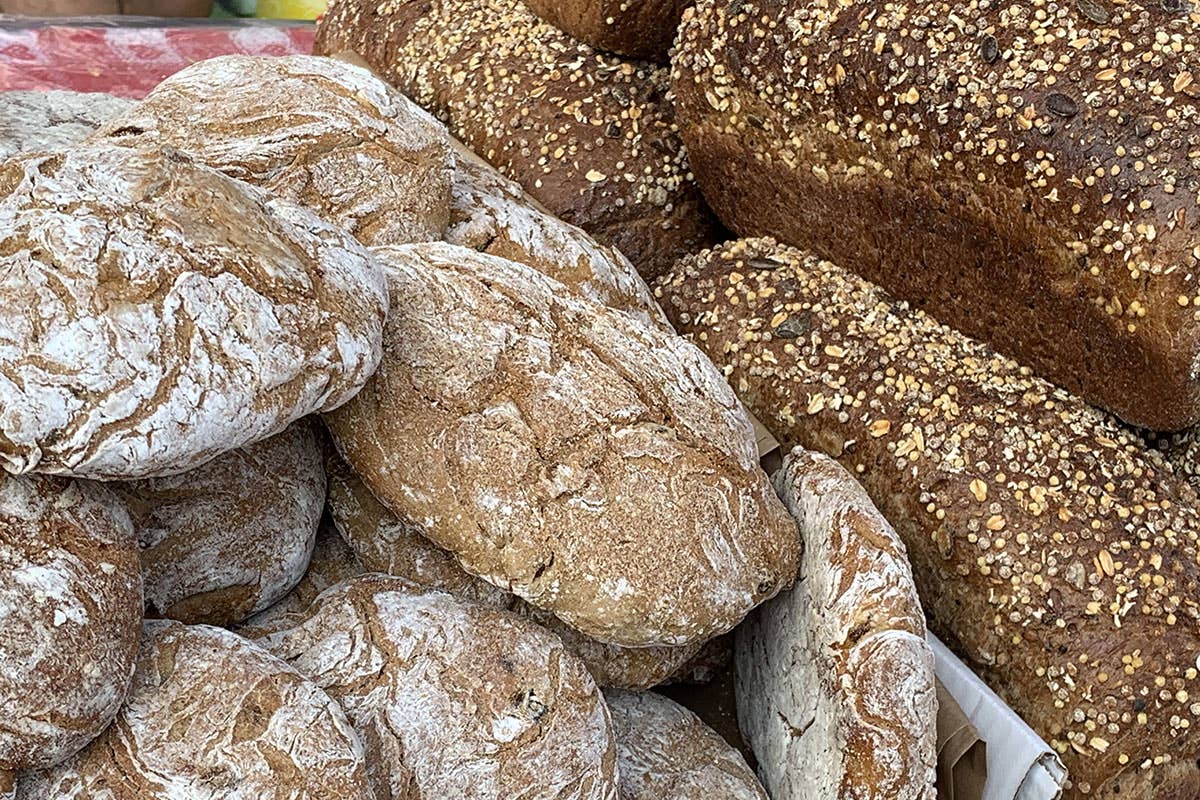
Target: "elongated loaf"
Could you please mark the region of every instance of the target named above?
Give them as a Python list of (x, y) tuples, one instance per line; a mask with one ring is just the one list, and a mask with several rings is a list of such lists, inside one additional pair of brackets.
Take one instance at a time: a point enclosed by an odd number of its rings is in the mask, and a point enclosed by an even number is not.
[(542, 19), (567, 33), (574, 38), (595, 48), (636, 58), (665, 62), (678, 27), (681, 15), (688, 4), (683, 0), (525, 0), (526, 4)]
[(736, 241), (686, 261), (658, 287), (670, 318), (718, 362), (749, 408), (780, 441), (826, 452), (854, 473), (906, 545), (920, 596), (933, 628), (1059, 753), (1070, 771), (1069, 798), (1106, 797), (1183, 800), (1200, 792), (1200, 684), (1197, 673), (1200, 650), (1200, 497), (1160, 459), (1114, 420), (985, 346), (941, 324), (846, 270), (765, 239)]
[(85, 138), (109, 119), (126, 111), (134, 105), (134, 101), (101, 93), (87, 93), (55, 90), (51, 91), (22, 91), (0, 92), (0, 159), (6, 159), (20, 152), (72, 145)]
[(936, 0), (886, 5), (860, 0), (701, 0), (685, 16), (674, 58), (673, 84), (679, 125), (698, 181), (721, 219), (743, 236), (769, 235), (851, 268), (901, 298), (1029, 365), (1036, 372), (1135, 424), (1170, 431), (1200, 422), (1200, 46), (1200, 6), (1184, 0), (1078, 0), (1050, 4)]

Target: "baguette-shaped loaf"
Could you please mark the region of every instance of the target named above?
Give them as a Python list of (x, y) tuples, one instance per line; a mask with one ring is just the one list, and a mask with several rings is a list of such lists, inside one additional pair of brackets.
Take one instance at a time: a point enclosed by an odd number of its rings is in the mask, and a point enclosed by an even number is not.
[(1182, 800), (1200, 792), (1200, 684), (1196, 675), (1200, 656), (1200, 502), (1195, 491), (1113, 419), (992, 350), (899, 301), (847, 270), (766, 239), (740, 240), (686, 260), (658, 286), (667, 314), (719, 364), (748, 407), (780, 441), (826, 452), (854, 473), (907, 546), (921, 600), (932, 626), (1064, 759), (1071, 781), (1067, 795)]
[(134, 105), (134, 101), (105, 94), (54, 90), (50, 91), (18, 91), (0, 92), (0, 159), (5, 159), (22, 152), (72, 145), (85, 138), (110, 119), (126, 111)]
[(1052, 381), (1142, 426), (1170, 431), (1200, 422), (1200, 97), (1200, 6), (1189, 0), (1073, 0), (1019, 3), (931, 0), (883, 5), (865, 0), (702, 0), (685, 15), (673, 61), (677, 119), (698, 181), (720, 218), (742, 236), (769, 235), (845, 266), (957, 328), (1011, 355)]

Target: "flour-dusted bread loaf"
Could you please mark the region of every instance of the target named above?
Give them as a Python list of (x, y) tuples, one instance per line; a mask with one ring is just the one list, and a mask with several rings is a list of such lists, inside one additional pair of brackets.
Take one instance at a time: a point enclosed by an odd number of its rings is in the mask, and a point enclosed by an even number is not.
[(227, 451), (270, 436), (310, 412), (335, 408), (356, 393), (376, 367), (388, 297), (381, 269), (352, 237), (296, 206), (195, 163), (176, 151), (94, 145), (29, 155), (0, 164), (0, 397), (0, 466), (17, 475), (31, 470), (107, 479), (135, 478), (182, 472)]
[(136, 540), (128, 514), (114, 495), (99, 485), (41, 476), (0, 477), (0, 773), (52, 765), (75, 753), (105, 728), (122, 703), (132, 674), (142, 616), (142, 599)]
[(307, 566), (325, 501), (325, 478), (321, 451), (308, 422), (302, 420), (276, 436), (225, 454), (196, 469), (179, 475), (110, 484), (129, 508), (138, 536), (148, 612), (188, 623), (230, 625), (262, 610), (286, 595), (300, 579)]
[(425, 124), (413, 116), (410, 104), (367, 70), (338, 60), (304, 55), (272, 56), (229, 55), (198, 62), (163, 80), (138, 106), (110, 121), (94, 139), (101, 142), (168, 145), (189, 153), (202, 163), (310, 209), (370, 246), (442, 239), (447, 222), (449, 205), (448, 136), (441, 126)]
[(684, 0), (524, 0), (527, 6), (542, 19), (578, 40), (598, 49), (636, 58), (665, 63), (677, 31), (682, 13), (689, 3)]
[(385, 358), (363, 393), (325, 419), (339, 450), (377, 498), (404, 522), (453, 554), (466, 570), (550, 612), (591, 637), (622, 646), (683, 645), (699, 642), (731, 629), (749, 610), (791, 582), (797, 557), (796, 530), (758, 466), (753, 431), (744, 410), (710, 361), (679, 337), (588, 301), (529, 267), (452, 245), (436, 243), (375, 250), (384, 263), (395, 307), (385, 330)]
[(921, 601), (933, 630), (971, 665), (1061, 756), (1070, 773), (1069, 799), (1091, 797), (1181, 800), (1200, 792), (1200, 681), (1196, 666), (1200, 653), (1200, 498), (1164, 461), (1113, 419), (992, 350), (895, 299), (852, 272), (765, 239), (738, 241), (682, 262), (677, 273), (658, 286), (667, 314), (717, 361), (752, 412), (780, 441), (832, 454), (855, 475), (907, 547)]
[(755, 753), (759, 773), (773, 800), (824, 800), (841, 796), (862, 800), (934, 800), (937, 713), (933, 656), (925, 640), (925, 622), (903, 543), (854, 479), (829, 456), (793, 449), (774, 478), (776, 489), (799, 524), (804, 553), (795, 587), (756, 610), (736, 634), (737, 705), (740, 728)]
[(608, 713), (600, 693), (581, 663), (564, 650), (558, 638), (526, 619), (394, 577), (366, 574), (333, 587), (321, 595), (298, 624), (263, 636), (257, 641), (313, 679), (340, 702), (363, 739), (376, 796), (410, 800), (453, 797), (465, 800), (519, 797), (531, 800), (617, 800), (615, 751)]
[(368, 785), (363, 746), (339, 705), (312, 682), (253, 643), (220, 628), (161, 620), (146, 621), (130, 696), (114, 723), (83, 752), (53, 769), (22, 775), (18, 787), (18, 800), (317, 800), (376, 800)]
[(846, 266), (962, 331), (990, 342), (1046, 377), (1136, 424), (1170, 431), (1200, 421), (1200, 127), (1200, 10), (1184, 0), (1081, 0), (1051, 4), (982, 2), (828, 3), (811, 0), (701, 0), (685, 16), (674, 57), (674, 87), (679, 124), (697, 179), (721, 219), (741, 235), (770, 235)]
[(605, 698), (609, 707), (616, 736), (621, 800), (706, 800), (711, 797), (726, 800), (768, 800), (766, 792), (739, 752), (689, 710), (669, 699), (655, 693), (605, 690)]
[(72, 145), (84, 139), (108, 120), (126, 111), (134, 105), (134, 101), (102, 93), (87, 93), (55, 90), (51, 91), (18, 91), (0, 92), (0, 159), (6, 159), (22, 152)]
[(541, 20), (519, 0), (333, 0), (318, 27), (316, 50), (323, 53), (358, 52), (372, 68), (448, 125), (449, 131), (511, 178), (555, 214), (625, 254), (643, 276), (652, 277), (669, 268), (676, 258), (716, 241), (717, 226), (692, 179), (667, 96), (670, 75), (665, 67), (603, 55)]

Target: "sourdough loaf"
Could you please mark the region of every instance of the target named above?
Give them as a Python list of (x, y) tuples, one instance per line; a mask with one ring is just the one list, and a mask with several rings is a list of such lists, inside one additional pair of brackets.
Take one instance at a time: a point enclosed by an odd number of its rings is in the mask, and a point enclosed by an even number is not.
[(580, 662), (564, 650), (556, 636), (517, 616), (391, 577), (365, 574), (323, 592), (298, 624), (264, 636), (257, 641), (313, 679), (340, 702), (363, 739), (376, 796), (406, 800), (429, 798), (487, 799), (518, 797), (531, 799), (616, 800), (615, 751), (608, 713), (599, 691)]
[(1055, 3), (925, 2), (891, 4), (797, 0), (701, 0), (685, 16), (674, 57), (673, 85), (680, 128), (697, 178), (720, 218), (741, 235), (771, 235), (848, 267), (968, 334), (988, 341), (1050, 379), (1136, 424), (1170, 431), (1200, 421), (1200, 33), (1200, 9), (1187, 0), (1081, 0)]
[(358, 391), (378, 363), (387, 296), (380, 267), (353, 238), (305, 211), (191, 161), (177, 151), (93, 145), (29, 155), (0, 164), (0, 397), (0, 465), (12, 473), (38, 471), (110, 479), (137, 478), (185, 471), (227, 451), (277, 433), (306, 413), (334, 408)]
[(449, 125), (449, 131), (527, 190), (550, 211), (624, 253), (645, 277), (660, 274), (678, 257), (715, 241), (716, 225), (693, 182), (666, 95), (670, 83), (667, 68), (600, 54), (536, 17), (520, 0), (333, 0), (318, 27), (316, 50), (323, 53), (358, 52), (382, 76)]
[(859, 800), (935, 800), (936, 700), (933, 656), (925, 640), (925, 622), (903, 544), (854, 479), (831, 458), (796, 448), (774, 477), (775, 488), (799, 524), (804, 553), (795, 587), (756, 610), (737, 633), (736, 663), (738, 716), (741, 729), (756, 756), (759, 773), (773, 800), (821, 800), (849, 796)]
[(665, 63), (683, 12), (689, 4), (683, 0), (525, 0), (526, 5), (542, 19), (578, 40), (595, 48), (635, 58)]
[(222, 629), (162, 620), (146, 622), (130, 696), (114, 723), (89, 748), (54, 769), (21, 775), (17, 795), (20, 800), (273, 800), (376, 800), (368, 789), (363, 746), (338, 705), (316, 685), (251, 642)]
[(308, 422), (302, 420), (276, 436), (225, 454), (198, 468), (179, 475), (110, 484), (128, 507), (138, 535), (147, 609), (152, 614), (190, 623), (229, 625), (262, 610), (288, 593), (306, 571), (325, 500), (325, 479), (321, 452)]
[(447, 225), (450, 181), (447, 162), (448, 136), (442, 128), (414, 117), (411, 105), (367, 70), (333, 59), (299, 55), (285, 57), (232, 55), (197, 62), (162, 81), (139, 105), (105, 124), (94, 139), (118, 144), (155, 145), (179, 148), (210, 167), (263, 188), (278, 197), (309, 208), (367, 244), (393, 244), (441, 239)]
[(52, 91), (20, 91), (0, 92), (0, 159), (6, 159), (20, 152), (72, 145), (85, 138), (106, 121), (126, 111), (134, 105), (134, 101), (101, 93), (86, 93), (56, 90)]
[(1183, 800), (1200, 792), (1199, 683), (1200, 497), (1118, 422), (983, 345), (941, 324), (846, 270), (765, 239), (738, 241), (687, 260), (659, 288), (667, 314), (717, 361), (750, 409), (781, 442), (827, 452), (854, 473), (907, 547), (921, 600), (933, 630), (972, 666), (1060, 755), (1071, 773), (1067, 798), (1108, 797)]
[(325, 419), (339, 450), (374, 495), (406, 524), (453, 553), (464, 569), (543, 608), (593, 638), (623, 646), (686, 645), (730, 630), (750, 609), (791, 583), (797, 556), (796, 530), (758, 467), (753, 432), (744, 410), (710, 362), (685, 340), (574, 295), (562, 285), (526, 266), (452, 245), (435, 243), (374, 250), (386, 269), (395, 308), (387, 320), (384, 363), (361, 394)]
[(136, 541), (128, 515), (115, 495), (98, 485), (42, 476), (0, 477), (0, 766), (0, 773), (53, 765), (76, 752), (108, 726), (124, 698), (133, 668), (141, 622), (142, 600)]

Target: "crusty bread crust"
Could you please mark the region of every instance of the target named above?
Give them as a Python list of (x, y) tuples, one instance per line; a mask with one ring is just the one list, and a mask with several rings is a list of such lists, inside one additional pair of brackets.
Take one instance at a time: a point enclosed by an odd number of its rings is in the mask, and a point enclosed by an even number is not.
[(598, 49), (630, 57), (663, 63), (667, 61), (668, 53), (675, 37), (682, 13), (689, 4), (686, 0), (524, 0), (527, 6), (542, 19), (576, 39)]
[(54, 90), (50, 91), (0, 91), (0, 159), (5, 159), (22, 152), (54, 148), (72, 145), (84, 139), (105, 122), (132, 107), (134, 101), (105, 94)]

